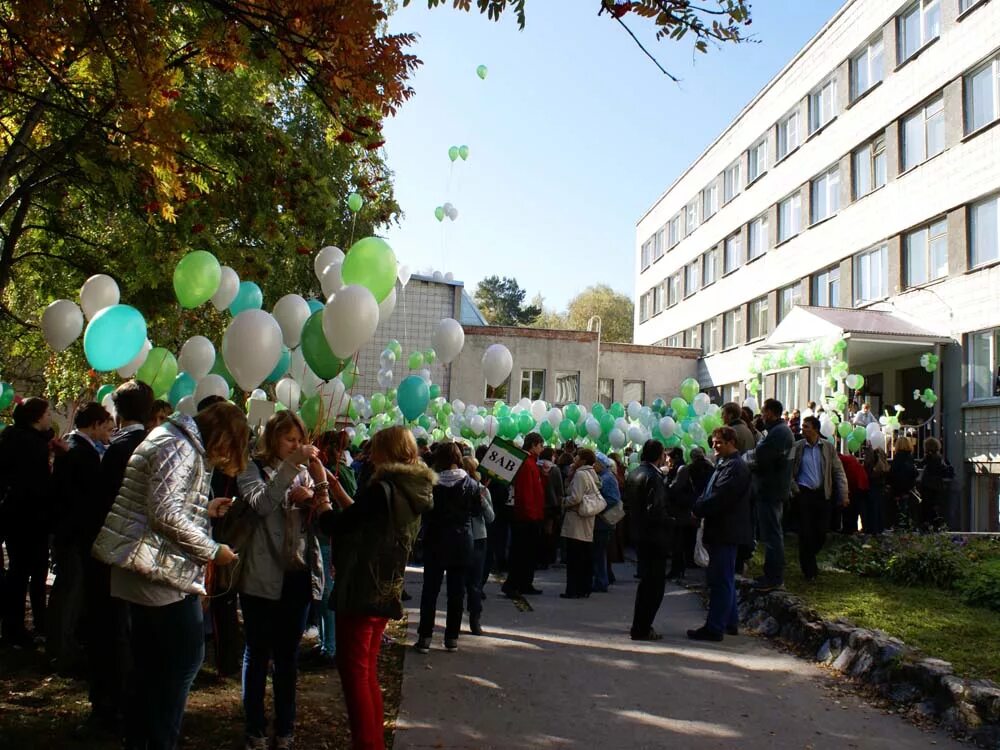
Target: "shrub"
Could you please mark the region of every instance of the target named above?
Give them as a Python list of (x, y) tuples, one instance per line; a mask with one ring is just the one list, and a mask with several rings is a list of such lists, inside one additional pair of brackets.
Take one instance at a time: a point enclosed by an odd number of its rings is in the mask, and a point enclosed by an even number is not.
[(957, 581), (956, 587), (967, 604), (984, 607), (1000, 612), (1000, 559), (993, 558), (972, 566), (961, 579)]
[(960, 539), (940, 534), (928, 534), (922, 535), (902, 534), (898, 536), (898, 548), (888, 557), (884, 574), (890, 580), (905, 585), (932, 585), (944, 589), (954, 588), (957, 582), (972, 565), (964, 550), (964, 545)]
[(895, 535), (886, 534), (868, 537), (854, 536), (850, 537), (834, 550), (832, 559), (834, 566), (860, 576), (873, 577), (880, 577), (884, 574), (890, 557), (897, 547), (897, 540)]

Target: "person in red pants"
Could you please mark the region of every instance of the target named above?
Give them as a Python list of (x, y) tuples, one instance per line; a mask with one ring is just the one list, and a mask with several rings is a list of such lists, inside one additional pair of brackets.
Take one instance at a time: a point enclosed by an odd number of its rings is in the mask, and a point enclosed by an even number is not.
[(417, 445), (408, 428), (393, 427), (376, 432), (370, 443), (370, 460), (374, 468), (370, 479), (353, 500), (330, 472), (326, 473), (330, 497), (338, 507), (336, 511), (328, 498), (324, 481), (316, 484), (320, 529), (331, 538), (331, 550), (337, 579), (330, 605), (336, 612), (337, 665), (341, 678), (355, 750), (381, 750), (384, 746), (384, 721), (382, 695), (378, 679), (377, 660), (386, 621), (403, 617), (401, 598), (405, 566), (419, 528), (420, 515), (432, 507), (436, 474), (420, 461)]

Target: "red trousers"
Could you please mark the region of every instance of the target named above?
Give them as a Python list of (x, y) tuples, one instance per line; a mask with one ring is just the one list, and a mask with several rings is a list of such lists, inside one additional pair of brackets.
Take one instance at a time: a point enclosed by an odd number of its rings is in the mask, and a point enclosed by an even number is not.
[(381, 645), (381, 639), (388, 620), (381, 617), (342, 614), (338, 613), (336, 619), (337, 664), (347, 707), (354, 750), (384, 750), (384, 714), (382, 694), (378, 678), (377, 660)]

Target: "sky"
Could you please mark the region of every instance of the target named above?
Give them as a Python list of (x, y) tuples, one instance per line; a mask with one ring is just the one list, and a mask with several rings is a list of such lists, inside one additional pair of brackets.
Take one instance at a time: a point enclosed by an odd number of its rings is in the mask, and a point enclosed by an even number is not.
[[(529, 0), (525, 31), (519, 31), (513, 14), (496, 23), (477, 13), (452, 10), (450, 2), (431, 11), (424, 0), (414, 0), (391, 17), (390, 30), (420, 35), (412, 51), (424, 62), (412, 80), (415, 95), (385, 127), (388, 164), (395, 174), (395, 192), (405, 216), (385, 234), (401, 262), (416, 272), (451, 272), (472, 291), (481, 279), (492, 274), (515, 277), (531, 299), (540, 293), (546, 308), (563, 311), (570, 299), (588, 286), (602, 282), (634, 298), (635, 223), (676, 178), (714, 140), (748, 102), (832, 16), (845, 0), (755, 0), (752, 5), (754, 43), (711, 48), (707, 55), (693, 52), (690, 40), (655, 42), (652, 24), (630, 14), (626, 22), (666, 69), (682, 80), (674, 84), (656, 68), (618, 24), (598, 14), (599, 0)], [(457, 220), (436, 221), (434, 208), (449, 201), (458, 212)], [(467, 144), (469, 160), (450, 163), (448, 148)], [(485, 82), (476, 75), (479, 64), (489, 67)]]

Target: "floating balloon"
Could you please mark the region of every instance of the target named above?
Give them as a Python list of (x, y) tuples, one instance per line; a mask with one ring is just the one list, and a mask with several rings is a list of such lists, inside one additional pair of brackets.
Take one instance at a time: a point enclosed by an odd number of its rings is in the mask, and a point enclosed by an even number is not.
[(167, 400), (176, 409), (182, 399), (188, 396), (193, 396), (197, 384), (195, 379), (187, 372), (180, 372), (176, 377), (169, 391)]
[(239, 290), (240, 280), (237, 273), (231, 268), (227, 266), (220, 267), (220, 279), (217, 290), (211, 298), (212, 303), (216, 310), (221, 311), (226, 310), (236, 297)]
[(459, 155), (464, 162), (469, 158), (470, 150), (467, 145), (463, 145), (459, 147)]
[(102, 404), (106, 397), (114, 393), (115, 386), (108, 384), (104, 384), (96, 391), (95, 401)]
[(108, 307), (118, 305), (120, 298), (119, 287), (112, 277), (105, 274), (98, 274), (88, 278), (80, 290), (81, 309), (87, 320), (92, 320), (98, 312)]
[(213, 254), (202, 250), (198, 250), (189, 253), (180, 260), (175, 268), (173, 276), (173, 287), (179, 303), (184, 308), (192, 309), (210, 300), (219, 289), (222, 274), (220, 264)]
[(439, 206), (434, 209), (434, 215), (436, 219), (440, 222), (445, 218), (445, 210), (443, 206)]
[(849, 374), (844, 381), (847, 387), (853, 390), (861, 389), (864, 385), (864, 378), (859, 374)]
[(675, 433), (676, 425), (674, 419), (668, 416), (669, 417), (663, 417), (659, 420), (658, 425), (661, 434), (665, 439), (670, 437)]
[(41, 322), (42, 333), (48, 345), (57, 352), (62, 352), (78, 338), (83, 330), (84, 322), (84, 317), (79, 307), (70, 300), (63, 299), (53, 302), (47, 306), (42, 315)]
[(695, 396), (699, 393), (700, 387), (698, 381), (693, 378), (687, 378), (682, 381), (680, 388), (680, 395), (687, 403), (693, 403)]
[(397, 298), (397, 293), (395, 287), (383, 301), (379, 303), (379, 322), (387, 321), (391, 316), (395, 309)]
[(456, 146), (451, 146), (448, 150), (448, 156), (451, 162), (455, 162), (459, 157), (459, 148)]
[(503, 344), (492, 344), (483, 355), (482, 362), (486, 383), (491, 387), (497, 387), (506, 381), (511, 372), (513, 365), (513, 359), (509, 350)]
[(279, 299), (275, 304), (272, 313), (274, 318), (281, 328), (284, 344), (291, 349), (297, 347), (301, 340), (302, 329), (310, 315), (310, 307), (304, 298), (297, 294), (287, 294)]
[(409, 421), (416, 419), (426, 409), (430, 399), (428, 385), (418, 376), (409, 376), (400, 383), (397, 393), (397, 400), (404, 417)]
[(442, 363), (447, 364), (453, 361), (463, 349), (465, 338), (464, 329), (458, 321), (451, 318), (444, 318), (439, 322), (431, 340), (433, 348)]
[(149, 339), (146, 339), (143, 344), (138, 354), (124, 366), (117, 368), (118, 374), (124, 378), (129, 378), (133, 377), (144, 362), (146, 357), (153, 347)]
[(321, 281), (324, 272), (328, 266), (334, 263), (342, 263), (345, 258), (343, 251), (339, 248), (335, 246), (325, 246), (317, 254), (314, 260), (314, 272), (317, 279)]
[(408, 366), (410, 370), (418, 370), (422, 368), (424, 363), (424, 358), (422, 352), (412, 352), (408, 359)]
[(611, 430), (608, 436), (608, 440), (611, 446), (616, 450), (622, 449), (625, 445), (627, 439), (625, 434), (620, 429), (616, 428)]
[(324, 271), (321, 278), (321, 287), (324, 295), (328, 300), (345, 285), (342, 277), (343, 265), (341, 262), (334, 262), (327, 267)]
[(141, 313), (132, 306), (115, 304), (96, 313), (88, 325), (84, 337), (84, 352), (91, 367), (100, 372), (113, 370), (128, 364), (140, 352), (146, 339), (146, 323)]
[(193, 336), (186, 341), (181, 349), (178, 362), (181, 370), (187, 373), (197, 382), (211, 371), (216, 359), (215, 347), (210, 340), (203, 336)]
[(239, 285), (238, 291), (235, 297), (228, 307), (230, 313), (234, 318), (244, 311), (249, 310), (260, 309), (263, 304), (263, 295), (261, 289), (256, 283), (248, 281), (242, 281)]
[(356, 192), (350, 194), (348, 201), (348, 207), (351, 212), (356, 213), (360, 211), (363, 205), (363, 199), (361, 195)]
[(228, 327), (223, 337), (222, 348), (225, 364), (242, 390), (250, 391), (256, 388), (274, 369), (282, 354), (282, 331), (274, 317), (265, 311), (257, 309), (247, 309), (236, 315)]
[(397, 276), (398, 266), (395, 254), (385, 240), (377, 237), (366, 237), (355, 243), (348, 252), (342, 266), (342, 277), (344, 285), (358, 285), (366, 288), (374, 295), (376, 302), (382, 302), (394, 288)]
[(200, 380), (195, 388), (194, 401), (195, 406), (209, 396), (219, 396), (223, 398), (228, 399), (230, 395), (230, 386), (222, 376), (217, 374), (209, 374)]
[(15, 396), (15, 390), (11, 384), (4, 382), (0, 384), (0, 411), (4, 410), (9, 407), (14, 400)]
[(710, 397), (704, 393), (697, 393), (694, 397), (692, 403), (693, 410), (696, 415), (701, 416), (705, 414), (710, 404)]
[[(458, 217), (458, 210), (453, 206), (449, 206), (446, 210), (446, 214), (451, 221), (456, 221)], [(450, 280), (449, 278), (445, 280)]]
[(353, 356), (374, 334), (379, 322), (379, 307), (376, 298), (366, 286), (350, 285), (343, 288), (324, 309), (322, 316), (323, 331), (330, 348), (334, 355), (343, 358)]
[(411, 278), (411, 273), (410, 268), (406, 265), (402, 265), (398, 267), (397, 278), (402, 288), (405, 288)]
[(336, 356), (331, 350), (323, 329), (323, 312), (315, 312), (307, 320), (302, 331), (302, 342), (301, 351), (309, 368), (322, 380), (328, 380), (335, 377), (343, 370), (347, 359)]
[(488, 69), (486, 65), (482, 65), (477, 66), (476, 71), (477, 76), (482, 80), (486, 79), (488, 75)]
[(136, 375), (136, 379), (149, 385), (158, 398), (168, 393), (178, 375), (178, 368), (177, 361), (172, 353), (164, 348), (158, 347), (151, 350)]
[(175, 407), (177, 411), (187, 416), (192, 417), (197, 413), (197, 403), (194, 396), (189, 395), (182, 398), (180, 400)]
[(289, 372), (291, 365), (291, 351), (287, 346), (282, 346), (282, 350), (278, 362), (272, 371), (264, 381), (268, 383), (276, 383)]

